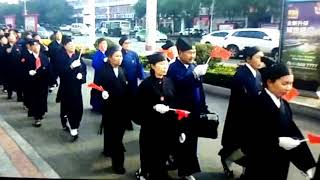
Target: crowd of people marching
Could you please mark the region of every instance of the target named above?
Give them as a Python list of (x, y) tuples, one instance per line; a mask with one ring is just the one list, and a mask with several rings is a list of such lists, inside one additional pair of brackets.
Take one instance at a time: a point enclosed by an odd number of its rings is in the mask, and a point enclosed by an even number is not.
[[(146, 56), (150, 67), (150, 75), (146, 75), (138, 54), (130, 49), (130, 39), (122, 36), (118, 45), (108, 47), (107, 39), (101, 38), (97, 39), (98, 49), (93, 57), (92, 66), (94, 70), (94, 76), (93, 83), (100, 89), (92, 89), (90, 103), (94, 111), (99, 112), (103, 115), (99, 132), (104, 134), (103, 154), (112, 159), (112, 168), (116, 174), (126, 174), (124, 163), (125, 161), (123, 138), (126, 130), (133, 130), (132, 121), (141, 127), (139, 139), (140, 151), (140, 169), (135, 173), (137, 180), (161, 180), (172, 179), (168, 174), (168, 170), (178, 170), (178, 174), (182, 179), (195, 180), (194, 174), (201, 171), (197, 155), (198, 139), (204, 131), (217, 131), (217, 127), (212, 126), (204, 127), (205, 122), (216, 120), (208, 108), (203, 87), (202, 80), (208, 69), (208, 64), (195, 64), (196, 51), (195, 47), (188, 39), (179, 37), (175, 44), (169, 40), (163, 45), (161, 51)], [(281, 97), (291, 90), (294, 78), (290, 69), (284, 64), (270, 60), (256, 47), (248, 47), (244, 49), (245, 63), (238, 68), (232, 82), (230, 99), (222, 135), (222, 148), (219, 154), (226, 175), (233, 176), (231, 164), (236, 163), (243, 167), (243, 172), (240, 178), (248, 180), (286, 180), (290, 161), (310, 179), (313, 179), (316, 163), (307, 144), (302, 141), (304, 137), (294, 122), (289, 104)], [(3, 86), (3, 92), (7, 94), (8, 99), (12, 98), (15, 91), (18, 102), (22, 102), (27, 112), (28, 117), (34, 117), (34, 127), (40, 127), (45, 114), (48, 110), (47, 103), (47, 98), (53, 87), (58, 87), (56, 102), (60, 104), (60, 116), (62, 128), (69, 133), (73, 143), (80, 136), (78, 131), (83, 113), (82, 86), (86, 81), (86, 66), (70, 37), (62, 35), (60, 31), (54, 32), (54, 39), (47, 47), (41, 43), (41, 37), (35, 33), (26, 33), (24, 39), (17, 30), (9, 29), (0, 30), (0, 81)], [(177, 110), (188, 112), (186, 116), (177, 119)], [(259, 134), (258, 140), (251, 138), (252, 134)]]

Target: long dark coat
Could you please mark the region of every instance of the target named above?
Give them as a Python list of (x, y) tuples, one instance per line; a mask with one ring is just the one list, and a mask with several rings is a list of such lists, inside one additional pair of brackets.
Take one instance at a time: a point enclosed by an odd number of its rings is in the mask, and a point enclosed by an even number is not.
[(171, 108), (175, 108), (174, 97), (175, 99), (175, 90), (172, 81), (168, 78), (159, 79), (152, 75), (151, 75), (138, 86), (136, 105), (137, 109), (135, 111), (137, 114), (135, 122), (141, 125), (139, 142), (140, 146), (140, 151), (141, 169), (144, 174), (149, 173), (150, 179), (166, 179), (166, 161), (172, 148), (174, 148), (174, 143), (178, 140), (175, 129), (177, 121), (177, 117), (173, 111), (170, 111), (164, 114), (161, 114), (152, 108), (157, 104), (163, 104), (167, 105)]
[(22, 79), (23, 74), (21, 60), (21, 47), (20, 47), (16, 44), (12, 45), (9, 45), (6, 49), (6, 56), (5, 60), (7, 65), (8, 81), (8, 85), (10, 90), (19, 90), (20, 87), (19, 86), (22, 80), (21, 77)]
[(113, 68), (109, 62), (105, 62), (103, 66), (96, 71), (96, 75), (94, 81), (98, 85), (103, 87), (109, 94), (109, 98), (103, 102), (102, 116), (102, 120), (104, 131), (104, 152), (109, 153), (115, 157), (123, 156), (123, 152), (125, 151), (122, 141), (125, 132), (125, 128), (129, 118), (127, 116), (127, 108), (134, 108), (132, 107), (127, 107), (126, 102), (128, 99), (128, 88), (126, 78), (124, 73), (121, 67), (119, 67), (118, 76), (117, 78), (114, 72)]
[[(72, 129), (78, 129), (82, 118), (83, 110), (83, 102), (81, 88), (82, 90), (82, 84), (86, 82), (86, 76), (87, 72), (85, 63), (80, 59), (81, 63), (81, 66), (73, 69), (72, 70), (70, 66), (72, 62), (78, 59), (79, 55), (75, 53), (70, 58), (69, 56), (64, 48), (58, 53), (57, 58), (57, 71), (60, 78), (60, 88), (61, 108), (67, 116)], [(82, 74), (83, 78), (80, 80), (76, 78), (78, 73)]]
[(168, 77), (173, 81), (176, 91), (176, 108), (181, 109), (187, 110), (191, 112), (188, 118), (184, 118), (181, 122), (177, 128), (180, 133), (185, 133), (187, 137), (185, 143), (178, 143), (177, 148), (177, 158), (178, 172), (179, 176), (183, 176), (190, 175), (195, 173), (200, 172), (200, 167), (197, 156), (197, 142), (198, 138), (191, 128), (195, 126), (191, 125), (196, 122), (200, 117), (200, 113), (209, 113), (206, 105), (202, 82), (202, 78), (196, 78), (193, 73), (193, 71), (196, 66), (195, 64), (190, 64), (188, 68), (178, 59), (169, 66)]
[(261, 94), (251, 103), (251, 115), (248, 119), (251, 127), (247, 129), (246, 135), (248, 138), (247, 164), (245, 173), (248, 180), (255, 179), (268, 180), (272, 179), (279, 180), (286, 180), (290, 162), (291, 162), (299, 169), (305, 172), (309, 169), (315, 166), (315, 161), (307, 144), (302, 142), (298, 147), (290, 150), (286, 150), (279, 146), (279, 137), (290, 137), (298, 139), (305, 139), (292, 118), (292, 113), (289, 104), (284, 100), (280, 100), (282, 101), (280, 109), (277, 107), (269, 95), (268, 95), (264, 89)]
[(222, 143), (223, 149), (219, 154), (223, 156), (228, 156), (234, 151), (239, 148), (243, 147), (243, 141), (246, 141), (242, 135), (248, 125), (244, 124), (245, 121), (243, 121), (248, 113), (248, 107), (247, 102), (249, 102), (249, 99), (253, 97), (258, 95), (262, 88), (262, 84), (259, 72), (257, 70), (257, 78), (255, 78), (249, 68), (245, 65), (239, 67), (236, 73), (233, 78), (231, 89), (231, 93), (223, 131), (222, 138)]
[[(41, 67), (36, 70), (36, 74), (33, 76), (29, 76), (31, 75), (27, 74), (26, 95), (30, 113), (36, 118), (41, 118), (47, 111), (47, 109), (48, 86), (51, 74), (51, 68), (49, 62), (49, 60), (47, 56), (41, 53), (40, 53), (39, 57), (41, 62)], [(36, 68), (35, 64), (36, 60), (34, 56), (33, 55), (26, 58), (26, 69), (28, 73), (31, 70), (35, 70)]]

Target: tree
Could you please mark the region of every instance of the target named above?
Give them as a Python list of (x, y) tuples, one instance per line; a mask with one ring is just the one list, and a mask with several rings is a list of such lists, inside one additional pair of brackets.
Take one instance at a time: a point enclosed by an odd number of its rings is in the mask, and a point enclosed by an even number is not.
[[(39, 22), (41, 23), (45, 23), (53, 25), (66, 24), (72, 22), (72, 16), (74, 11), (72, 7), (65, 1), (67, 0), (31, 0), (27, 2), (27, 13), (30, 14), (39, 14)], [(2, 16), (14, 14), (16, 15), (16, 22), (19, 26), (20, 25), (24, 24), (23, 11), (23, 4), (21, 3), (19, 4), (12, 5), (8, 4), (2, 4), (0, 7), (0, 16)]]

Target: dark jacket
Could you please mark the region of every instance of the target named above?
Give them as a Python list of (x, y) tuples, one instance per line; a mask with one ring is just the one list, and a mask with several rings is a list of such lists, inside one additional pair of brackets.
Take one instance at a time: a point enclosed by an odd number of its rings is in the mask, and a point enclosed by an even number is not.
[(307, 144), (306, 143), (302, 143), (294, 149), (286, 150), (279, 146), (279, 137), (291, 137), (297, 139), (305, 139), (293, 120), (292, 112), (288, 103), (283, 99), (279, 109), (264, 89), (258, 97), (254, 98), (250, 107), (250, 115), (248, 119), (250, 126), (247, 130), (246, 135), (248, 138), (248, 144), (246, 172), (246, 179), (255, 179), (268, 180), (272, 179), (281, 180), (286, 180), (290, 162), (292, 162), (296, 167), (304, 172), (315, 166), (315, 161)]

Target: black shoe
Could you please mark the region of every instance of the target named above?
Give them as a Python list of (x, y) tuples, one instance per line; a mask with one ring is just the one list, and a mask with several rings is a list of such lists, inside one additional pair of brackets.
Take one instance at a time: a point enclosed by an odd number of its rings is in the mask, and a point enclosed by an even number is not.
[(73, 142), (77, 141), (79, 137), (78, 134), (73, 136), (72, 137), (71, 142)]
[(125, 174), (126, 173), (126, 169), (123, 167), (118, 167), (112, 166), (113, 171), (117, 174)]
[(229, 178), (233, 178), (234, 176), (233, 171), (229, 169), (229, 168), (226, 162), (226, 159), (221, 157), (221, 161), (224, 171), (225, 175)]
[(35, 120), (35, 122), (33, 124), (34, 127), (41, 127), (41, 120)]

